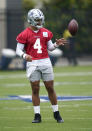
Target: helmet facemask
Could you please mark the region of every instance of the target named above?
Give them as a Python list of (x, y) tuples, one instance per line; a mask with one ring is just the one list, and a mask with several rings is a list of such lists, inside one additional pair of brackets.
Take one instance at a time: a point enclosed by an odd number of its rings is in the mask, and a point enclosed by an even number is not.
[(38, 9), (33, 9), (29, 11), (28, 14), (28, 22), (30, 25), (35, 27), (39, 29), (43, 27), (44, 21), (44, 16), (42, 12)]

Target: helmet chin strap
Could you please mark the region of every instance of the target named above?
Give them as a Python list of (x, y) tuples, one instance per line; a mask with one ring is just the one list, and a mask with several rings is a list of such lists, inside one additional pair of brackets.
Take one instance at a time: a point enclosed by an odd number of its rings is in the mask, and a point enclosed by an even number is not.
[(42, 25), (40, 26), (37, 25), (36, 27), (39, 29), (43, 27)]
[(37, 28), (38, 29), (42, 28), (44, 26), (42, 25), (34, 25), (30, 23), (29, 22), (30, 25)]
[(39, 25), (36, 26), (32, 26), (34, 25), (30, 24), (32, 28), (30, 29), (34, 30), (38, 30), (44, 26), (37, 26)]

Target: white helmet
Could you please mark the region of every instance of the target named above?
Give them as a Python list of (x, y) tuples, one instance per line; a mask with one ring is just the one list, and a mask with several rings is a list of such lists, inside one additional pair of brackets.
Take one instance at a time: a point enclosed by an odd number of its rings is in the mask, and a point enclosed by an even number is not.
[[(31, 24), (33, 26), (38, 28), (39, 29), (43, 27), (44, 21), (44, 17), (43, 12), (38, 9), (31, 9), (33, 10), (29, 10), (27, 18), (29, 24)], [(39, 26), (39, 22), (36, 20), (41, 20), (40, 24)]]

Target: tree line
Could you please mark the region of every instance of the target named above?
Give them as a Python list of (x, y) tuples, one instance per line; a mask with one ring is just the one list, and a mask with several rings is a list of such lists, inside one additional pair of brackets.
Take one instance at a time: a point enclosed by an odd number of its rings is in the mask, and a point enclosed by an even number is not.
[[(46, 23), (45, 22), (45, 27), (49, 29), (53, 32), (54, 36), (53, 41), (56, 37), (60, 37), (63, 36), (63, 33), (65, 29), (67, 29), (69, 21), (74, 18), (78, 21), (79, 27), (78, 34), (77, 32), (76, 39), (76, 47), (77, 51), (80, 55), (83, 54), (92, 54), (92, 36), (91, 38), (92, 32), (91, 26), (92, 24), (92, 0), (47, 0), (42, 0), (43, 4), (42, 8), (41, 8), (45, 15), (45, 19)], [(30, 9), (35, 7), (35, 3), (31, 0), (24, 0), (24, 4), (23, 5), (24, 9), (26, 12)]]

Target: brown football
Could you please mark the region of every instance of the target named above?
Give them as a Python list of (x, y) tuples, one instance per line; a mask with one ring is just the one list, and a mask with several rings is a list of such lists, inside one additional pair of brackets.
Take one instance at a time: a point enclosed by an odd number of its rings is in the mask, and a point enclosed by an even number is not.
[(76, 35), (76, 34), (78, 30), (78, 22), (74, 19), (73, 19), (69, 22), (68, 27), (68, 29), (72, 36)]

